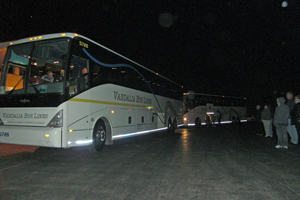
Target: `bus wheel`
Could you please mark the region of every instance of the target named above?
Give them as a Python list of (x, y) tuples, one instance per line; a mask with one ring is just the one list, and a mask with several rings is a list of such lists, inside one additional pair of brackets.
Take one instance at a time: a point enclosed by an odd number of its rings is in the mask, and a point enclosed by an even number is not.
[(201, 120), (198, 118), (196, 118), (195, 123), (196, 128), (200, 128), (201, 126)]
[(232, 122), (233, 124), (236, 123), (236, 119), (234, 115), (232, 118)]
[(93, 131), (93, 141), (94, 147), (96, 151), (101, 151), (104, 147), (106, 139), (106, 129), (105, 125), (103, 121), (98, 121)]
[(172, 133), (174, 128), (173, 127), (172, 121), (170, 117), (168, 120), (167, 132), (170, 133)]
[(176, 128), (178, 127), (177, 122), (176, 116), (173, 121), (172, 128), (173, 126), (172, 132), (175, 132)]

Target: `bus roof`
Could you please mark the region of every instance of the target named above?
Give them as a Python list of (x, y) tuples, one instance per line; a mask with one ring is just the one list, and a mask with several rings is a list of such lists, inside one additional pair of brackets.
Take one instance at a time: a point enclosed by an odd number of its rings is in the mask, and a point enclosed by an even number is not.
[(192, 95), (197, 95), (206, 96), (219, 97), (228, 98), (232, 98), (247, 99), (244, 97), (236, 97), (232, 96), (218, 95), (209, 94), (199, 93), (190, 92), (182, 94), (185, 96)]
[(25, 43), (37, 40), (45, 40), (54, 38), (67, 37), (73, 38), (80, 35), (76, 34), (77, 33), (55, 33), (53, 34), (49, 34), (41, 35), (30, 37), (25, 38), (17, 40), (11, 41), (9, 41), (9, 45), (12, 45)]
[[(106, 47), (80, 34), (67, 32), (68, 33), (58, 33), (48, 34), (31, 37), (21, 39), (13, 41), (5, 42), (3, 42), (9, 45), (7, 46), (11, 45), (20, 44), (29, 42), (37, 40), (45, 40), (54, 38), (58, 38), (69, 37), (69, 38), (80, 37), (89, 41), (111, 52), (121, 57), (138, 66), (159, 76), (180, 87), (182, 87), (182, 86), (175, 82), (146, 67), (126, 57), (121, 54)], [(1, 42), (0, 45), (2, 44)]]

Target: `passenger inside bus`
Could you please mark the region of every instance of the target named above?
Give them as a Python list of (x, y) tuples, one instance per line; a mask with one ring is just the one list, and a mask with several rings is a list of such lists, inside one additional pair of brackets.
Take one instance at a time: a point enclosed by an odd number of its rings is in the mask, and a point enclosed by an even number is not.
[(84, 90), (88, 88), (88, 71), (86, 67), (84, 67), (83, 69), (82, 67), (82, 72), (81, 76), (79, 80), (79, 87), (80, 91)]
[(87, 68), (84, 67), (82, 70), (82, 75), (84, 75), (88, 73)]
[(40, 77), (39, 74), (39, 69), (35, 67), (32, 67), (31, 70), (31, 74), (32, 74), (30, 79), (29, 81), (29, 85), (35, 85), (39, 84), (43, 82)]
[(54, 77), (54, 82), (62, 82), (64, 79), (64, 74), (65, 70), (61, 69), (60, 73), (58, 73), (60, 74)]
[(53, 81), (54, 80), (52, 71), (47, 71), (47, 72), (44, 76), (43, 75), (41, 79), (45, 82), (49, 82), (52, 83)]

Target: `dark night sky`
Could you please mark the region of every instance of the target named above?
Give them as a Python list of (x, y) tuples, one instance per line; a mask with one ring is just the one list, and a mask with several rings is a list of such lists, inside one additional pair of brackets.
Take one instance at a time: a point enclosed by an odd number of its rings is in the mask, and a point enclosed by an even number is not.
[(6, 1), (0, 0), (1, 18), (0, 41), (12, 40), (32, 36), (57, 32), (75, 32), (88, 37), (144, 65), (185, 86), (186, 90), (191, 90), (204, 93), (263, 98), (272, 95), (274, 91), (283, 92), (290, 90), (300, 94), (299, 68), (300, 46), (300, 3), (295, 0), (290, 0), (287, 7), (282, 7), (282, 0), (182, 0), (137, 0), (71, 1), (14, 1)]

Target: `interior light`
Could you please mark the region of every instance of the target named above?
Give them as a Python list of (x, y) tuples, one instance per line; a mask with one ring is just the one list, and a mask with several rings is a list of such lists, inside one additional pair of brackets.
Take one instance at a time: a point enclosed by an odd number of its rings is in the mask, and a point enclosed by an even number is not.
[(39, 36), (38, 39), (41, 39), (42, 37), (43, 36)]
[(49, 134), (45, 134), (45, 137), (49, 137)]
[(114, 114), (114, 111), (112, 109), (111, 113)]
[(69, 131), (70, 133), (74, 131), (72, 130), (71, 128)]
[(76, 33), (73, 34), (77, 37), (79, 35)]
[(63, 33), (62, 32), (61, 36), (65, 36), (67, 34)]
[(37, 38), (38, 37), (34, 37), (35, 41)]
[(14, 42), (10, 42), (10, 45), (14, 44), (12, 43)]

